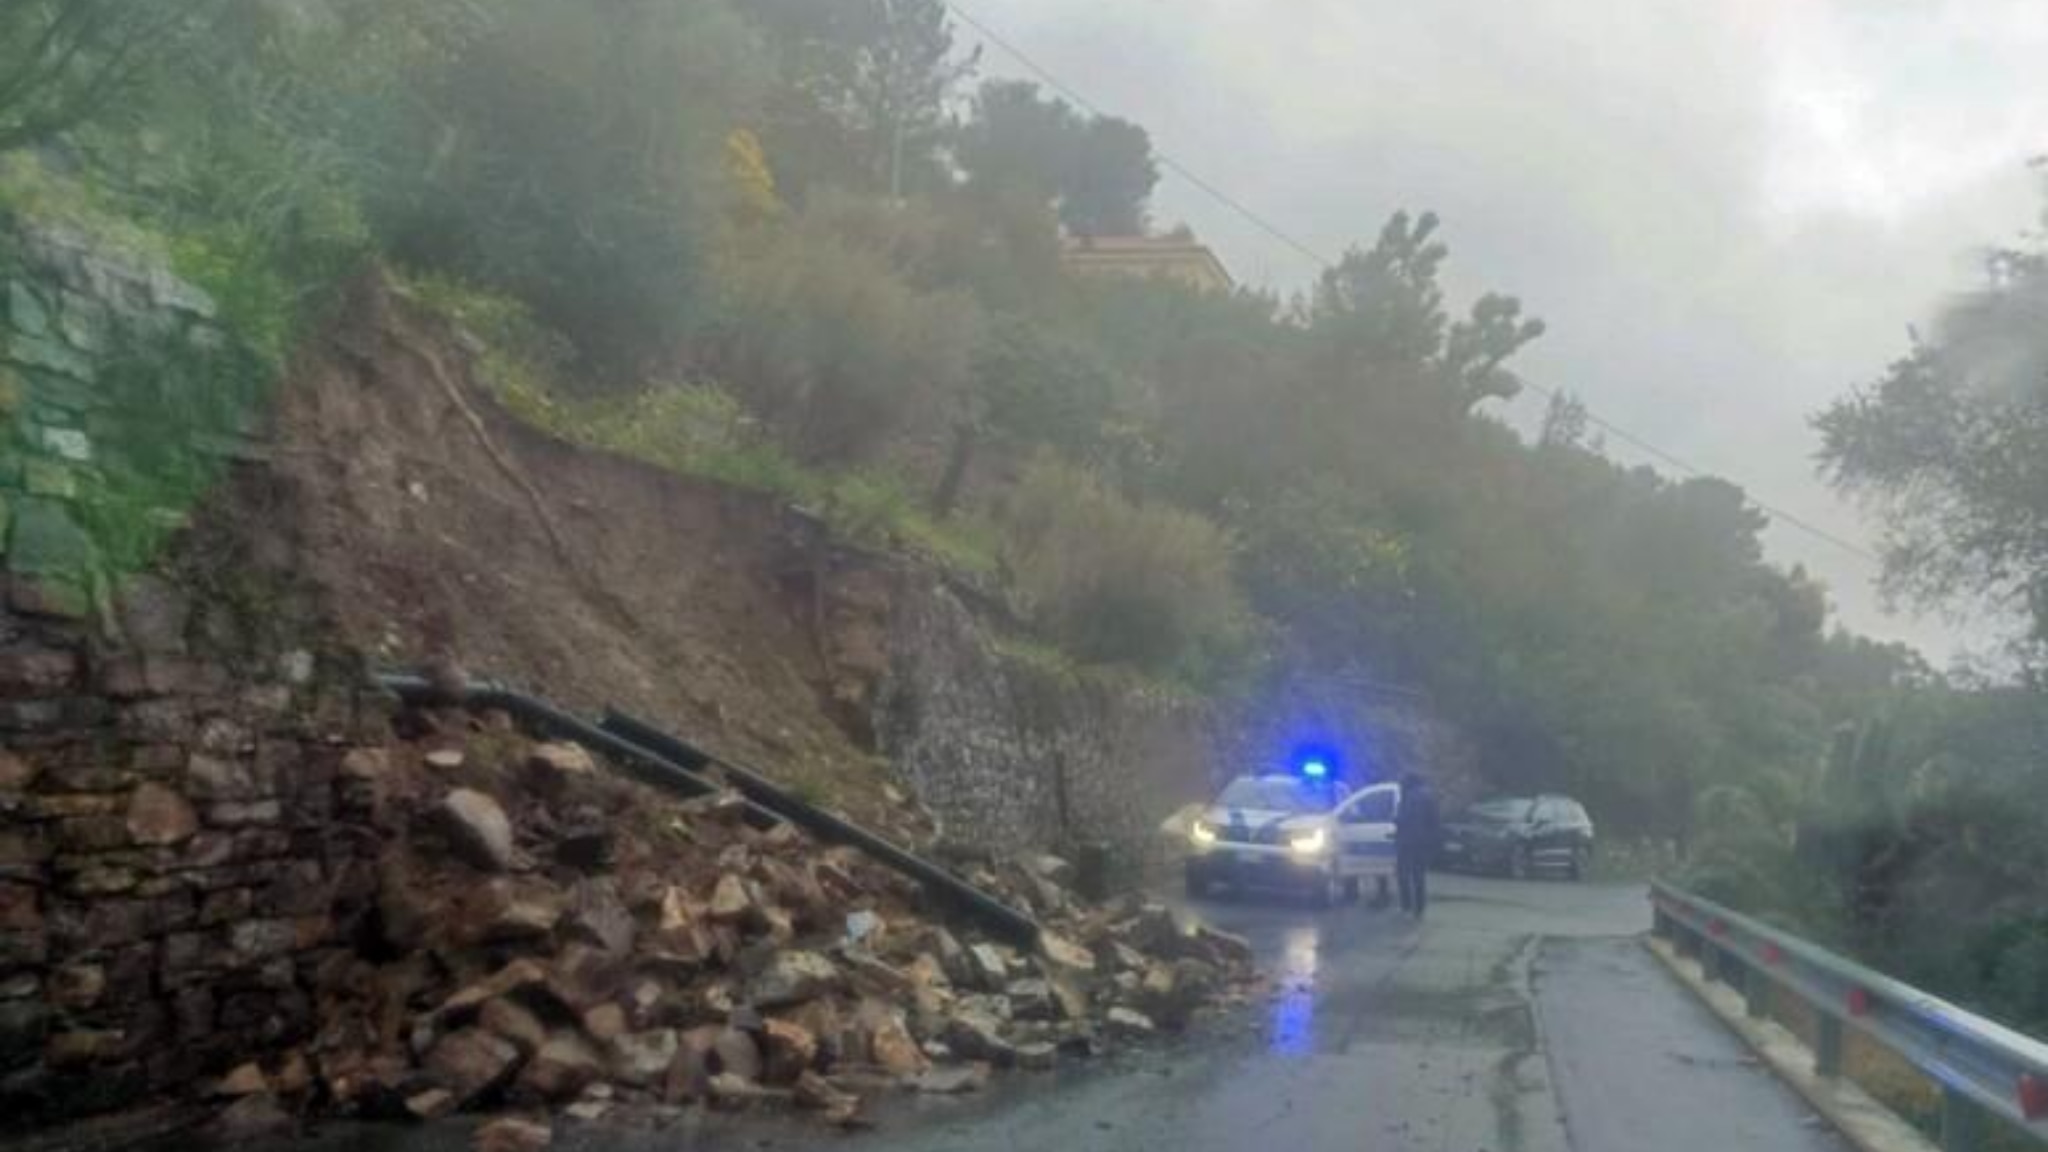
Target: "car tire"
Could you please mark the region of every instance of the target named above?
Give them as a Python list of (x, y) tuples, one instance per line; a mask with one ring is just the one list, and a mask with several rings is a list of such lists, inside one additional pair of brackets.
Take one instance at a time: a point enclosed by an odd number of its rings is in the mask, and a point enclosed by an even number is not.
[(1354, 876), (1346, 879), (1343, 886), (1343, 899), (1346, 904), (1358, 904), (1362, 897), (1362, 883), (1359, 877)]
[(1567, 871), (1569, 879), (1575, 882), (1583, 881), (1586, 876), (1589, 853), (1589, 849), (1583, 846), (1573, 847), (1569, 860)]
[(1525, 845), (1515, 845), (1509, 850), (1506, 860), (1506, 873), (1509, 879), (1521, 881), (1529, 879), (1532, 873), (1532, 860), (1529, 848)]

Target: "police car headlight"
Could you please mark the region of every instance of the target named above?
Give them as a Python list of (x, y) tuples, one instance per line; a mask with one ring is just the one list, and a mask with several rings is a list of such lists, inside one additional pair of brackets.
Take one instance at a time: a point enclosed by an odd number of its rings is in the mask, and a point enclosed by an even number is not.
[(1289, 841), (1291, 851), (1298, 855), (1309, 856), (1320, 854), (1327, 848), (1328, 842), (1327, 830), (1320, 828), (1316, 828), (1306, 832), (1294, 834)]
[(1206, 847), (1215, 843), (1217, 839), (1217, 834), (1216, 830), (1204, 822), (1197, 820), (1191, 824), (1190, 833), (1192, 842), (1197, 846)]

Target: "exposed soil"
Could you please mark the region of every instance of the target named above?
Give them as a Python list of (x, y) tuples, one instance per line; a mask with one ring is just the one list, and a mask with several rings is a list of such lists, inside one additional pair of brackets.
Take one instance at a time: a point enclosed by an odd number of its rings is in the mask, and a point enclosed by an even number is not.
[[(364, 280), (328, 337), (307, 349), (276, 407), (273, 514), (289, 520), (298, 541), (296, 564), (324, 594), (347, 639), (395, 667), (450, 657), (473, 678), (494, 678), (584, 712), (614, 705), (872, 820), (899, 810), (886, 770), (865, 746), (866, 693), (882, 668), (872, 615), (886, 609), (889, 575), (828, 546), (813, 521), (775, 500), (562, 443), (506, 415), (476, 381), (461, 338), (372, 280)], [(817, 572), (835, 569), (829, 603)]]

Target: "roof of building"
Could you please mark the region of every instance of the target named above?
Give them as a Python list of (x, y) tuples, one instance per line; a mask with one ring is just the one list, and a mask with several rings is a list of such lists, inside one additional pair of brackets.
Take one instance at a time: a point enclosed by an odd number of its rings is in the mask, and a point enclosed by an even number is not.
[(1234, 286), (1234, 280), (1224, 265), (1207, 246), (1187, 235), (1121, 236), (1070, 237), (1063, 243), (1063, 258), (1070, 266), (1139, 271), (1177, 267), (1196, 271), (1226, 286)]

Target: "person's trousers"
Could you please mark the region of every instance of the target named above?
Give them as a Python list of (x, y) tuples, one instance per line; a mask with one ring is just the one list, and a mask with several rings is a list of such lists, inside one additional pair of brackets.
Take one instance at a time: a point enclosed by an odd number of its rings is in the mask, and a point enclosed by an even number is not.
[(1397, 850), (1396, 875), (1401, 909), (1420, 917), (1425, 912), (1427, 900), (1427, 853), (1419, 847), (1399, 846)]

